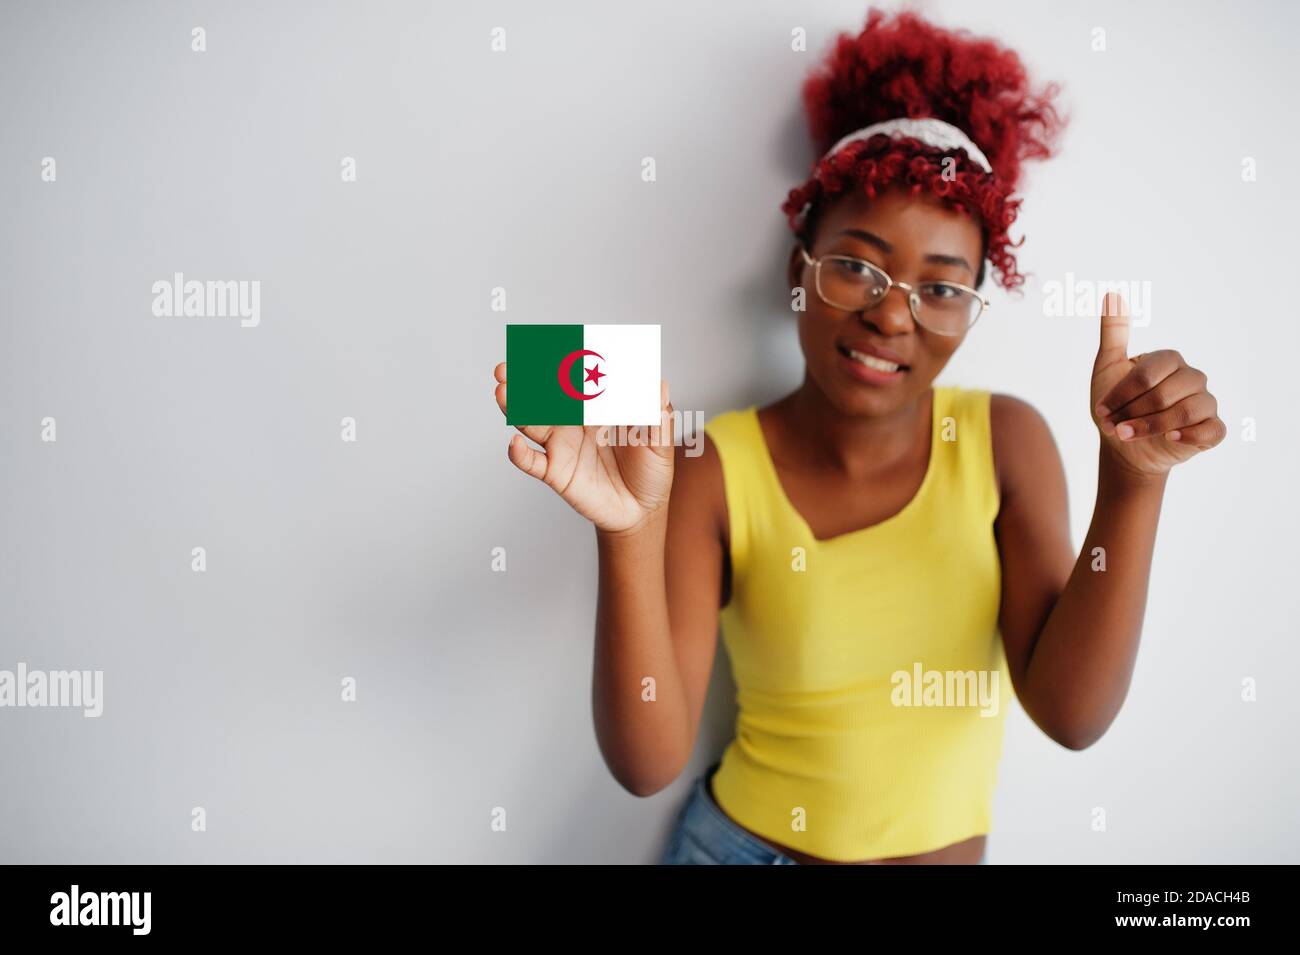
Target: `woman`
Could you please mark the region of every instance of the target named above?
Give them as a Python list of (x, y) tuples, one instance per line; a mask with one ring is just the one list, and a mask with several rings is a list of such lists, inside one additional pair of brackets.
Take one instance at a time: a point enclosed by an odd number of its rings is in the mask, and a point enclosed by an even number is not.
[[(1022, 159), (1048, 157), (1060, 125), (1051, 88), (1033, 90), (1015, 53), (909, 15), (872, 12), (860, 36), (843, 36), (804, 92), (820, 160), (783, 206), (797, 237), (787, 271), (807, 373), (799, 389), (771, 405), (726, 413), (709, 422), (703, 455), (690, 459), (668, 447), (603, 447), (597, 429), (528, 427), (510, 440), (509, 458), (518, 468), (549, 485), (597, 529), (599, 579), (593, 697), (598, 742), (611, 772), (627, 790), (644, 797), (665, 788), (681, 773), (694, 747), (720, 619), (738, 687), (737, 734), (717, 766), (700, 778), (679, 817), (663, 861), (719, 863), (973, 863), (983, 861), (1004, 718), (1011, 691), (1041, 730), (1066, 748), (1087, 748), (1111, 725), (1127, 692), (1138, 644), (1158, 515), (1168, 471), (1226, 436), (1204, 376), (1171, 350), (1128, 356), (1128, 316), (1117, 296), (1105, 299), (1088, 406), (1100, 433), (1098, 491), (1092, 524), (1077, 558), (1070, 547), (1063, 468), (1048, 427), (1031, 405), (1006, 395), (932, 383), (988, 305), (980, 292), (988, 262), (1005, 289), (1022, 285), (1008, 231), (1021, 201), (1014, 197)], [(506, 408), (506, 367), (498, 365), (496, 398)]]

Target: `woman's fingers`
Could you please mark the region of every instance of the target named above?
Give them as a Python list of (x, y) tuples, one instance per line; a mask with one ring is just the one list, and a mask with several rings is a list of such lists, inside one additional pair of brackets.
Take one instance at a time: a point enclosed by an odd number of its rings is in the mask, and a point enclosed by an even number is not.
[(496, 380), (501, 383), (505, 383), (507, 379), (506, 374), (507, 362), (499, 362), (494, 369), (494, 376)]
[(1100, 419), (1113, 414), (1135, 399), (1149, 391), (1185, 364), (1180, 354), (1172, 350), (1162, 350), (1139, 356), (1135, 361), (1134, 367), (1098, 401), (1096, 412)]
[(1123, 440), (1131, 440), (1162, 435), (1172, 431), (1181, 431), (1192, 428), (1202, 422), (1217, 417), (1217, 401), (1210, 393), (1202, 391), (1177, 401), (1171, 406), (1150, 414), (1120, 421), (1115, 426), (1115, 435)]
[(673, 445), (675, 437), (672, 416), (673, 409), (669, 397), (669, 389), (667, 380), (661, 380), (661, 413), (660, 424), (651, 427), (649, 439), (652, 447), (660, 448)]
[(509, 459), (518, 468), (525, 473), (539, 480), (545, 480), (547, 465), (545, 453), (529, 446), (522, 436), (516, 434), (511, 436), (508, 452)]
[(1192, 445), (1201, 450), (1207, 450), (1219, 444), (1227, 436), (1227, 428), (1225, 423), (1216, 416), (1193, 425), (1175, 430), (1166, 434), (1167, 438), (1182, 444)]
[(1157, 383), (1149, 390), (1133, 399), (1123, 406), (1114, 410), (1102, 421), (1103, 431), (1108, 433), (1123, 421), (1151, 415), (1172, 407), (1183, 399), (1205, 392), (1208, 380), (1206, 375), (1198, 369), (1183, 365)]

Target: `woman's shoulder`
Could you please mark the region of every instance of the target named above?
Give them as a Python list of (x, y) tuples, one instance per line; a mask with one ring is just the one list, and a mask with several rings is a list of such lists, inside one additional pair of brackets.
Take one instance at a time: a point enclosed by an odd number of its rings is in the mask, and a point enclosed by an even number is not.
[(1014, 441), (1016, 434), (1029, 432), (1050, 434), (1050, 429), (1044, 417), (1033, 404), (1021, 398), (1009, 394), (992, 392), (986, 390), (982, 393), (987, 396), (991, 426), (996, 442), (999, 434)]
[(989, 405), (989, 422), (995, 467), (1000, 485), (1004, 491), (1015, 486), (1018, 478), (1028, 478), (1059, 461), (1059, 454), (1046, 419), (1030, 402), (1010, 394), (987, 392)]
[(707, 420), (697, 441), (678, 443), (675, 454), (675, 473), (670, 514), (676, 509), (679, 516), (688, 515), (688, 523), (712, 527), (724, 542), (727, 538), (728, 517), (723, 464), (719, 449), (719, 440), (725, 445), (731, 445), (731, 435), (739, 430), (746, 408), (721, 414)]
[(679, 449), (677, 459), (677, 476), (674, 491), (693, 508), (701, 507), (713, 518), (726, 538), (729, 518), (729, 496), (742, 498), (763, 472), (762, 457), (766, 452), (761, 428), (758, 422), (758, 405), (751, 405), (725, 411), (708, 418), (704, 426), (704, 438), (694, 456), (689, 456)]

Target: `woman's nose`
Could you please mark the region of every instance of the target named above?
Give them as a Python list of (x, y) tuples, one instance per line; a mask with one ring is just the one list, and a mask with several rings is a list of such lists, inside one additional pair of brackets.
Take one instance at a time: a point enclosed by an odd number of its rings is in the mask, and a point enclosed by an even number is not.
[(865, 324), (873, 326), (882, 334), (891, 335), (904, 333), (912, 329), (914, 321), (909, 304), (909, 291), (894, 285), (876, 307), (858, 312), (859, 319)]

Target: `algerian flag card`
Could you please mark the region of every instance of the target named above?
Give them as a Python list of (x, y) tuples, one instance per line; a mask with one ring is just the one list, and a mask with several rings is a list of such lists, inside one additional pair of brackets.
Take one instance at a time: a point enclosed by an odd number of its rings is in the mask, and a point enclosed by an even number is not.
[(507, 422), (512, 425), (660, 425), (660, 325), (628, 324), (566, 325), (511, 324), (507, 325)]

